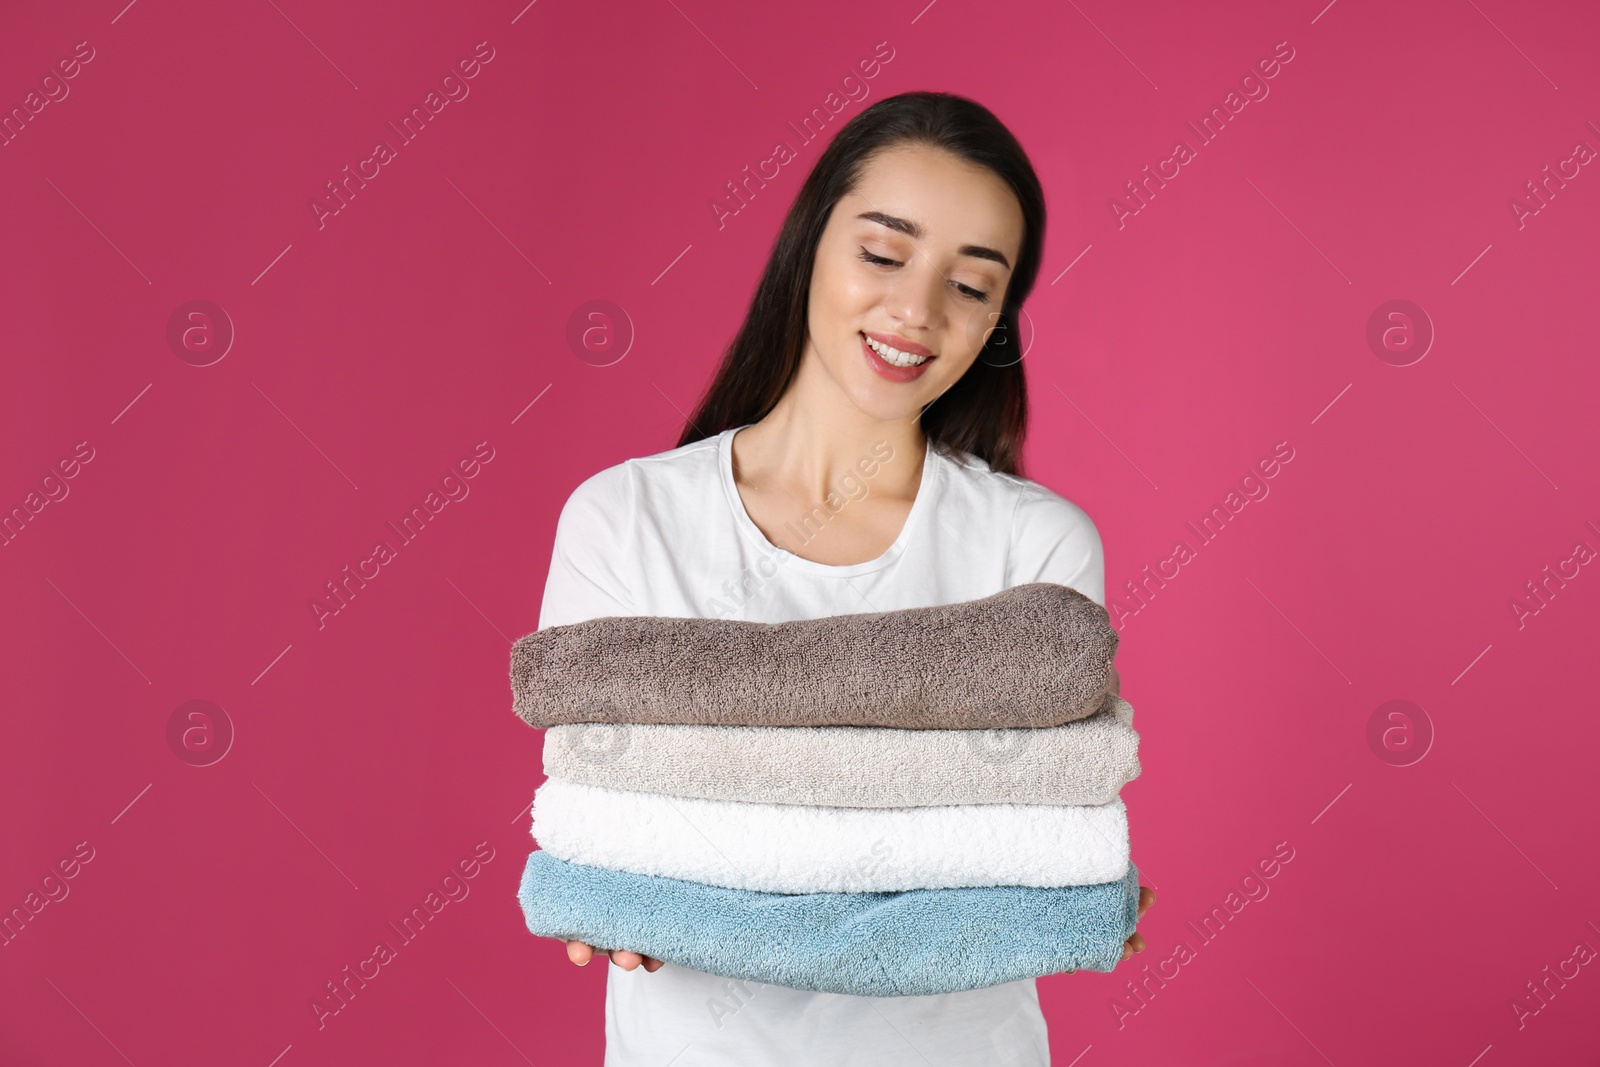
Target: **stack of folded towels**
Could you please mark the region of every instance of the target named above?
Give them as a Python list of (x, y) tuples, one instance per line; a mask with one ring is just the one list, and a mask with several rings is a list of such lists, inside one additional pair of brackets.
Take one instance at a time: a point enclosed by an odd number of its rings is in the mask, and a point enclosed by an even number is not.
[(959, 991), (1068, 970), (1111, 971), (1137, 920), (1138, 881), (1120, 788), (1139, 774), (1138, 741), (1113, 662), (1118, 639), (1104, 608), (1065, 585), (1031, 582), (976, 600), (938, 606), (770, 623), (681, 617), (612, 616), (536, 631), (513, 644), (511, 674), (515, 712), (544, 733), (544, 782), (534, 794), (532, 834), (539, 847), (528, 858), (518, 896), (531, 933), (624, 949), (728, 978), (853, 995), (920, 995)]

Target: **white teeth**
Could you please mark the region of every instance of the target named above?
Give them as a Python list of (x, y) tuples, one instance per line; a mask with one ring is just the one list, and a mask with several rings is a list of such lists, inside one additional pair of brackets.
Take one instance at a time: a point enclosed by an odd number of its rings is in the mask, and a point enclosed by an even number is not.
[(929, 357), (918, 356), (902, 352), (892, 347), (880, 343), (864, 333), (862, 335), (868, 345), (887, 362), (894, 366), (907, 367), (916, 366), (926, 362)]

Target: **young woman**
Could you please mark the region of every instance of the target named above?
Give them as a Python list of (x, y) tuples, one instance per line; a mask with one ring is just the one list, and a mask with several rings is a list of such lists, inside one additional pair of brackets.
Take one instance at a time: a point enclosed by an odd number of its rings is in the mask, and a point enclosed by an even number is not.
[[(1015, 349), (1017, 314), (1038, 273), (1046, 214), (1039, 181), (1015, 137), (983, 106), (945, 93), (913, 92), (881, 100), (843, 127), (811, 171), (786, 219), (741, 328), (676, 448), (604, 469), (578, 486), (560, 514), (539, 628), (608, 615), (724, 617), (766, 622), (941, 604), (980, 598), (1023, 582), (1057, 581), (1104, 604), (1103, 552), (1096, 526), (1080, 507), (1021, 475), (1019, 461), (1027, 414), (1023, 368)], [(568, 941), (569, 959), (583, 966), (598, 952), (609, 955), (606, 1014), (607, 1067), (886, 1063), (1046, 1065), (1050, 1059), (1034, 980), (936, 996), (874, 998), (738, 983), (613, 947)], [(1145, 947), (1137, 933), (1124, 946), (1123, 959)], [(1141, 886), (1140, 914), (1154, 894)]]

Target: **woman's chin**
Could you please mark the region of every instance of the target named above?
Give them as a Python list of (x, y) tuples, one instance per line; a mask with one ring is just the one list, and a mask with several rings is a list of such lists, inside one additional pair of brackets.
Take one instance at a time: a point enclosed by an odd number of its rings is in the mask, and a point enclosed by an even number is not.
[(909, 384), (886, 381), (865, 367), (842, 367), (829, 366), (829, 373), (848, 402), (862, 414), (879, 421), (898, 422), (919, 415), (930, 401), (938, 396), (941, 389), (925, 377)]
[(848, 396), (853, 406), (863, 414), (880, 421), (889, 422), (903, 421), (910, 417), (919, 415), (927, 402), (920, 398), (923, 390), (919, 389), (914, 392), (903, 387), (884, 387), (884, 383), (860, 383), (850, 390)]

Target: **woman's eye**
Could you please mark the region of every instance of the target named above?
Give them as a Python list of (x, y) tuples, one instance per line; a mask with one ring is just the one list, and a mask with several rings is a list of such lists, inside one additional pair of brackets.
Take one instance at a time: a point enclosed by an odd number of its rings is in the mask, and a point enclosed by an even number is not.
[[(974, 302), (984, 303), (988, 301), (988, 293), (974, 289), (961, 283), (951, 281), (951, 284), (966, 298)], [(873, 265), (900, 266), (899, 261), (875, 255), (862, 246), (858, 258)]]

